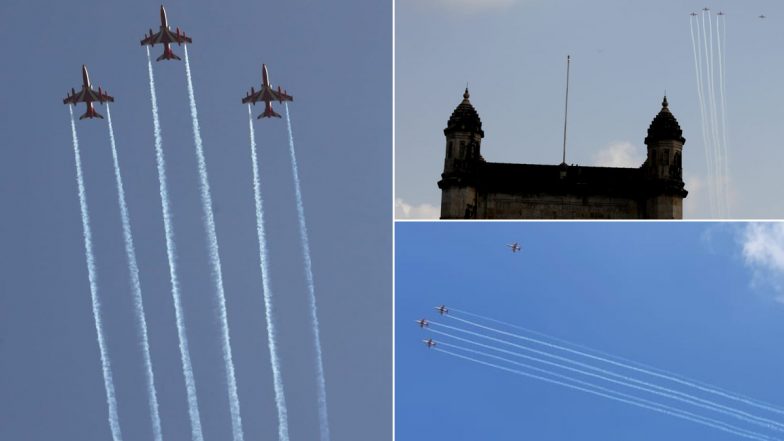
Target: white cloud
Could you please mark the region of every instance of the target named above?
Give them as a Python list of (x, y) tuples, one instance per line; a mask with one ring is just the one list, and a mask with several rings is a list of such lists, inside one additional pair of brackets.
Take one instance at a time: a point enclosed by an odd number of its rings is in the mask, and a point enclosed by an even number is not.
[(396, 198), (395, 203), (395, 219), (439, 219), (440, 215), (440, 208), (430, 204), (425, 203), (417, 205), (413, 205), (406, 203), (400, 198)]
[(744, 229), (742, 237), (743, 255), (746, 263), (751, 269), (753, 273), (752, 283), (756, 285), (765, 284), (772, 286), (777, 293), (777, 301), (784, 303), (784, 223), (776, 222), (768, 223), (750, 223)]
[(644, 149), (636, 147), (631, 142), (614, 142), (597, 152), (594, 156), (594, 164), (598, 166), (611, 167), (640, 167), (644, 161), (645, 157), (644, 153)]
[(685, 185), (685, 189), (689, 192), (683, 203), (684, 219), (693, 218), (705, 218), (710, 217), (709, 214), (708, 203), (705, 199), (706, 194), (704, 182), (701, 177), (694, 175), (684, 177)]

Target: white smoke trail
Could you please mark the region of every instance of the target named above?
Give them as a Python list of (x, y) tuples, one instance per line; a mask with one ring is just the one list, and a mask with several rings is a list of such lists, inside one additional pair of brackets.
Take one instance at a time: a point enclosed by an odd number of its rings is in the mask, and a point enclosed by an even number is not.
[[(707, 400), (641, 381), (618, 375), (612, 375), (624, 379), (624, 381), (614, 379), (607, 376), (594, 373), (538, 358), (484, 344), (432, 329), (430, 331), (464, 342), (489, 349), (573, 372), (630, 388), (653, 394), (712, 411), (731, 416), (751, 424), (756, 424), (769, 429), (784, 432), (784, 427), (781, 423), (763, 418)], [(465, 348), (461, 349), (515, 364), (519, 363), (497, 356)], [(439, 344), (450, 346), (450, 345), (439, 340)], [(631, 383), (637, 383), (645, 386), (639, 386)]]
[(225, 367), (234, 441), (243, 441), (244, 436), (242, 426), (240, 410), (240, 403), (238, 395), (231, 346), (226, 304), (222, 275), (221, 263), (210, 189), (198, 118), (187, 47), (184, 45), (184, 51), (188, 93), (194, 140), (197, 158), (200, 181), (201, 198), (204, 214), (205, 229), (207, 234), (207, 244), (218, 303), (221, 328), (223, 358)]
[(162, 433), (160, 417), (149, 343), (146, 319), (144, 309), (140, 278), (130, 220), (129, 212), (125, 197), (125, 193), (121, 173), (112, 122), (110, 108), (107, 102), (106, 110), (113, 161), (123, 233), (133, 296), (135, 314), (142, 348), (147, 385), (148, 403), (150, 410), (154, 440), (162, 441)]
[(309, 243), (307, 231), (297, 163), (296, 158), (288, 105), (287, 102), (285, 106), (286, 114), (286, 119), (289, 137), (289, 143), (297, 206), (299, 224), (310, 303), (311, 318), (314, 336), (314, 343), (316, 355), (316, 360), (319, 412), (319, 419), (321, 434), (321, 441), (329, 441), (330, 437), (328, 420), (325, 378), (324, 374), (316, 300)]
[[(750, 431), (709, 418), (640, 398), (618, 392), (565, 376), (556, 375), (543, 371), (549, 375), (566, 378), (576, 384), (569, 383), (510, 368), (435, 347), (433, 350), (460, 358), (480, 364), (534, 379), (599, 396), (624, 403), (651, 410), (717, 429), (729, 433), (751, 439), (766, 441), (777, 440), (766, 435)], [(544, 371), (533, 367), (527, 366), (533, 370)], [(592, 388), (580, 386), (578, 384), (586, 385)]]
[[(703, 71), (702, 60), (702, 42), (700, 38), (701, 29), (699, 20), (694, 17), (690, 17), (690, 26), (695, 62), (695, 70), (697, 81), (697, 88), (701, 119), (701, 128), (706, 161), (706, 168), (708, 183), (708, 195), (711, 213), (712, 217), (716, 215), (716, 209), (714, 179), (713, 172), (714, 174), (712, 155), (710, 148), (710, 141), (708, 135), (705, 100), (703, 93), (703, 88), (702, 75)], [(697, 28), (697, 40), (696, 43), (693, 28), (693, 22), (696, 22)]]
[(111, 365), (104, 334), (100, 309), (100, 301), (98, 294), (97, 276), (93, 251), (91, 229), (79, 147), (72, 107), (68, 105), (69, 109), (77, 180), (78, 194), (80, 206), (86, 262), (92, 305), (92, 309), (98, 342), (108, 409), (108, 418), (112, 435), (114, 441), (123, 441), (120, 427)]
[[(609, 363), (622, 368), (630, 369), (701, 390), (713, 394), (759, 408), (784, 415), (784, 411), (779, 407), (712, 385), (668, 371), (604, 352), (551, 336), (547, 334), (535, 331), (513, 324), (482, 315), (450, 307), (449, 314), (457, 313), (496, 323), (507, 327), (524, 331), (558, 342), (564, 345), (568, 345), (599, 354), (605, 358), (594, 358), (595, 360)], [(576, 355), (589, 356), (578, 351)], [(642, 370), (632, 369), (636, 367)]]
[(173, 300), (180, 352), (187, 397), (189, 416), (191, 424), (192, 441), (203, 441), (203, 437), (195, 381), (189, 351), (189, 346), (185, 324), (184, 312), (181, 301), (180, 285), (177, 274), (176, 259), (176, 248), (174, 238), (173, 222), (168, 192), (165, 162), (157, 104), (157, 99), (149, 48), (147, 46), (147, 56), (153, 120), (157, 170), (159, 181), (159, 190), (161, 202), (172, 296)]
[(715, 56), (712, 19), (708, 13), (710, 58), (709, 56), (710, 75), (708, 84), (710, 89), (709, 99), (711, 108), (710, 113), (713, 141), (714, 156), (717, 180), (716, 184), (718, 193), (719, 211), (719, 216), (726, 219), (726, 196), (723, 183), (724, 179), (723, 174), (723, 158), (721, 152), (721, 141), (719, 133), (718, 110), (716, 87), (716, 72), (717, 68), (716, 63)]
[[(703, 11), (702, 16), (702, 29), (703, 37), (705, 74), (706, 94), (707, 98), (706, 103), (706, 116), (708, 131), (708, 141), (711, 151), (711, 165), (714, 180), (711, 184), (715, 196), (716, 210), (716, 215), (721, 216), (722, 209), (718, 170), (718, 162), (716, 144), (715, 130), (713, 114), (714, 109), (713, 104), (714, 91), (712, 85), (713, 72), (712, 35), (709, 39), (708, 28), (710, 25), (710, 17), (707, 11)], [(706, 14), (708, 17), (708, 24), (706, 27), (705, 20)]]
[[(472, 321), (449, 315), (450, 318), (487, 330), (522, 340), (539, 344), (550, 348), (559, 350), (634, 371), (674, 382), (703, 391), (741, 402), (748, 405), (784, 414), (780, 409), (765, 405), (749, 399), (708, 387), (689, 381), (619, 362), (562, 346), (485, 326)], [(599, 371), (603, 373), (628, 379), (630, 378), (566, 358), (528, 348), (502, 340), (438, 323), (429, 322), (438, 326), (443, 326), (489, 339), (518, 347), (568, 362)], [(670, 392), (678, 394), (683, 393), (665, 388)], [(636, 382), (640, 380), (629, 379)], [(650, 386), (649, 382), (645, 384)]]
[(725, 69), (726, 63), (726, 19), (723, 15), (717, 16), (716, 20), (718, 55), (719, 66), (718, 70), (719, 74), (719, 84), (721, 112), (721, 151), (723, 170), (722, 168), (723, 177), (722, 182), (725, 199), (726, 216), (729, 217), (729, 178), (728, 155), (728, 144), (726, 128), (727, 124), (726, 109)]
[(289, 441), (288, 427), (287, 410), (277, 345), (277, 332), (273, 312), (272, 293), (269, 281), (269, 271), (267, 245), (265, 235), (263, 202), (261, 194), (261, 189), (259, 168), (252, 114), (250, 105), (248, 105), (251, 152), (253, 171), (253, 183), (256, 212), (257, 232), (259, 247), (260, 266), (267, 327), (268, 344), (272, 369), (274, 390), (279, 422), (278, 431), (280, 441)]

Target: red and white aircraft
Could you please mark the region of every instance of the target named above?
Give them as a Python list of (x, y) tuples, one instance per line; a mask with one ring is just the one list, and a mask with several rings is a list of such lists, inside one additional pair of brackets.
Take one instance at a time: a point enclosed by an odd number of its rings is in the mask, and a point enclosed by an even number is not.
[(419, 324), (421, 328), (428, 327), (429, 325), (429, 323), (425, 318), (418, 320), (415, 321)]
[(431, 338), (429, 339), (423, 340), (423, 341), (427, 346), (429, 348), (435, 347), (437, 343)]
[(281, 115), (275, 112), (272, 108), (271, 101), (277, 101), (283, 104), (283, 101), (293, 101), (293, 97), (287, 94), (285, 90), (281, 90), (280, 85), (276, 90), (272, 88), (269, 81), (269, 77), (266, 64), (262, 65), (262, 79), (261, 88), (257, 93), (253, 87), (242, 100), (242, 104), (249, 103), (254, 103), (261, 101), (265, 102), (265, 111), (257, 117), (258, 119), (276, 117), (280, 119)]
[(519, 252), (521, 249), (521, 248), (518, 242), (513, 242), (515, 243), (507, 244), (505, 245), (508, 247), (510, 247), (513, 253)]
[(181, 46), (184, 43), (192, 43), (192, 39), (186, 35), (177, 27), (174, 33), (169, 28), (165, 9), (162, 4), (160, 11), (161, 21), (160, 31), (154, 34), (151, 28), (148, 35), (141, 41), (141, 46), (148, 45), (153, 46), (156, 44), (163, 44), (164, 48), (164, 53), (155, 60), (158, 61), (164, 59), (168, 60), (173, 59), (180, 60), (181, 58), (173, 53), (170, 46), (171, 43), (176, 43)]
[(62, 101), (65, 104), (75, 105), (80, 102), (84, 102), (87, 107), (86, 112), (78, 119), (93, 118), (99, 118), (103, 119), (103, 116), (96, 112), (93, 103), (96, 102), (102, 103), (107, 102), (114, 102), (114, 98), (99, 87), (97, 92), (91, 88), (89, 77), (86, 65), (82, 65), (83, 84), (82, 89), (77, 93), (73, 87), (71, 93)]
[(433, 308), (439, 312), (439, 314), (443, 315), (448, 313), (448, 308), (444, 305), (440, 305), (440, 306)]

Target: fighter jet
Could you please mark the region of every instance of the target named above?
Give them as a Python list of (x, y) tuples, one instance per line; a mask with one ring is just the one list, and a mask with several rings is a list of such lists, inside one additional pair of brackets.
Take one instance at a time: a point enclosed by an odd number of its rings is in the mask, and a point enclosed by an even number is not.
[(723, 11), (721, 11), (717, 13), (718, 16), (722, 16), (727, 14), (723, 13)]
[(257, 92), (252, 88), (242, 100), (242, 104), (251, 103), (255, 104), (260, 101), (265, 102), (265, 111), (257, 117), (258, 119), (275, 117), (280, 118), (281, 116), (272, 109), (271, 101), (278, 101), (281, 103), (284, 101), (293, 101), (293, 97), (287, 94), (285, 90), (281, 90), (279, 85), (277, 91), (271, 87), (266, 64), (262, 65), (262, 78), (261, 89)]
[(430, 348), (435, 347), (437, 343), (431, 338), (430, 339), (426, 339), (422, 341), (428, 346), (426, 347)]
[(767, 17), (765, 15), (761, 15), (757, 18), (764, 19)]
[(695, 12), (691, 12), (689, 15), (693, 17), (699, 15)]
[(429, 325), (429, 323), (425, 318), (418, 320), (415, 321), (419, 324), (421, 328), (428, 327)]
[(702, 10), (706, 12), (710, 10), (708, 7), (704, 7)]
[(70, 93), (62, 102), (65, 104), (75, 105), (80, 102), (84, 102), (87, 107), (86, 112), (78, 119), (93, 118), (99, 118), (103, 119), (103, 116), (96, 112), (93, 103), (96, 102), (102, 103), (107, 102), (114, 102), (114, 98), (99, 87), (98, 91), (92, 90), (86, 65), (82, 65), (83, 84), (82, 89), (77, 93), (73, 87)]
[(160, 31), (154, 34), (151, 28), (148, 35), (140, 41), (142, 46), (147, 45), (153, 46), (156, 44), (163, 44), (164, 48), (164, 53), (155, 60), (159, 61), (164, 59), (168, 60), (172, 59), (181, 60), (181, 58), (173, 53), (170, 46), (171, 43), (176, 43), (181, 46), (184, 43), (192, 43), (192, 39), (186, 35), (177, 27), (175, 33), (170, 30), (167, 20), (165, 8), (161, 5), (160, 13), (161, 21)]
[(508, 247), (510, 247), (512, 252), (515, 253), (521, 250), (521, 248), (518, 242), (513, 242), (515, 243), (507, 244), (505, 245)]
[(439, 314), (443, 315), (448, 313), (448, 310), (445, 305), (440, 305), (440, 306), (433, 308), (439, 312)]

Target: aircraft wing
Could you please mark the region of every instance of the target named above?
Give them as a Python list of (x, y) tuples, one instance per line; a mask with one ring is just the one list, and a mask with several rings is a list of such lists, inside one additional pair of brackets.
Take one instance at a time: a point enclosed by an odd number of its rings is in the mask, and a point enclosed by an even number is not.
[(162, 34), (162, 32), (158, 32), (158, 33), (151, 35), (146, 36), (145, 38), (141, 40), (141, 45), (149, 45), (151, 46), (155, 44), (161, 43), (160, 39)]
[(164, 29), (156, 33), (148, 36), (141, 40), (141, 45), (148, 45), (152, 46), (156, 44), (173, 43), (192, 43), (192, 39), (183, 33), (175, 33), (168, 29)]
[(84, 97), (83, 101), (97, 101), (102, 103), (105, 102), (114, 102), (114, 98), (104, 92), (104, 91), (100, 94), (94, 90), (90, 89), (85, 94), (89, 96)]
[(276, 101), (293, 101), (293, 97), (282, 91), (278, 91), (271, 89), (269, 91), (272, 99)]
[(258, 91), (253, 94), (248, 93), (247, 96), (242, 99), (242, 104), (249, 103), (255, 103), (263, 100), (262, 91)]
[(63, 101), (64, 104), (76, 104), (76, 103), (84, 101), (83, 97), (83, 93), (84, 92), (80, 91), (79, 92), (75, 92), (68, 95)]

